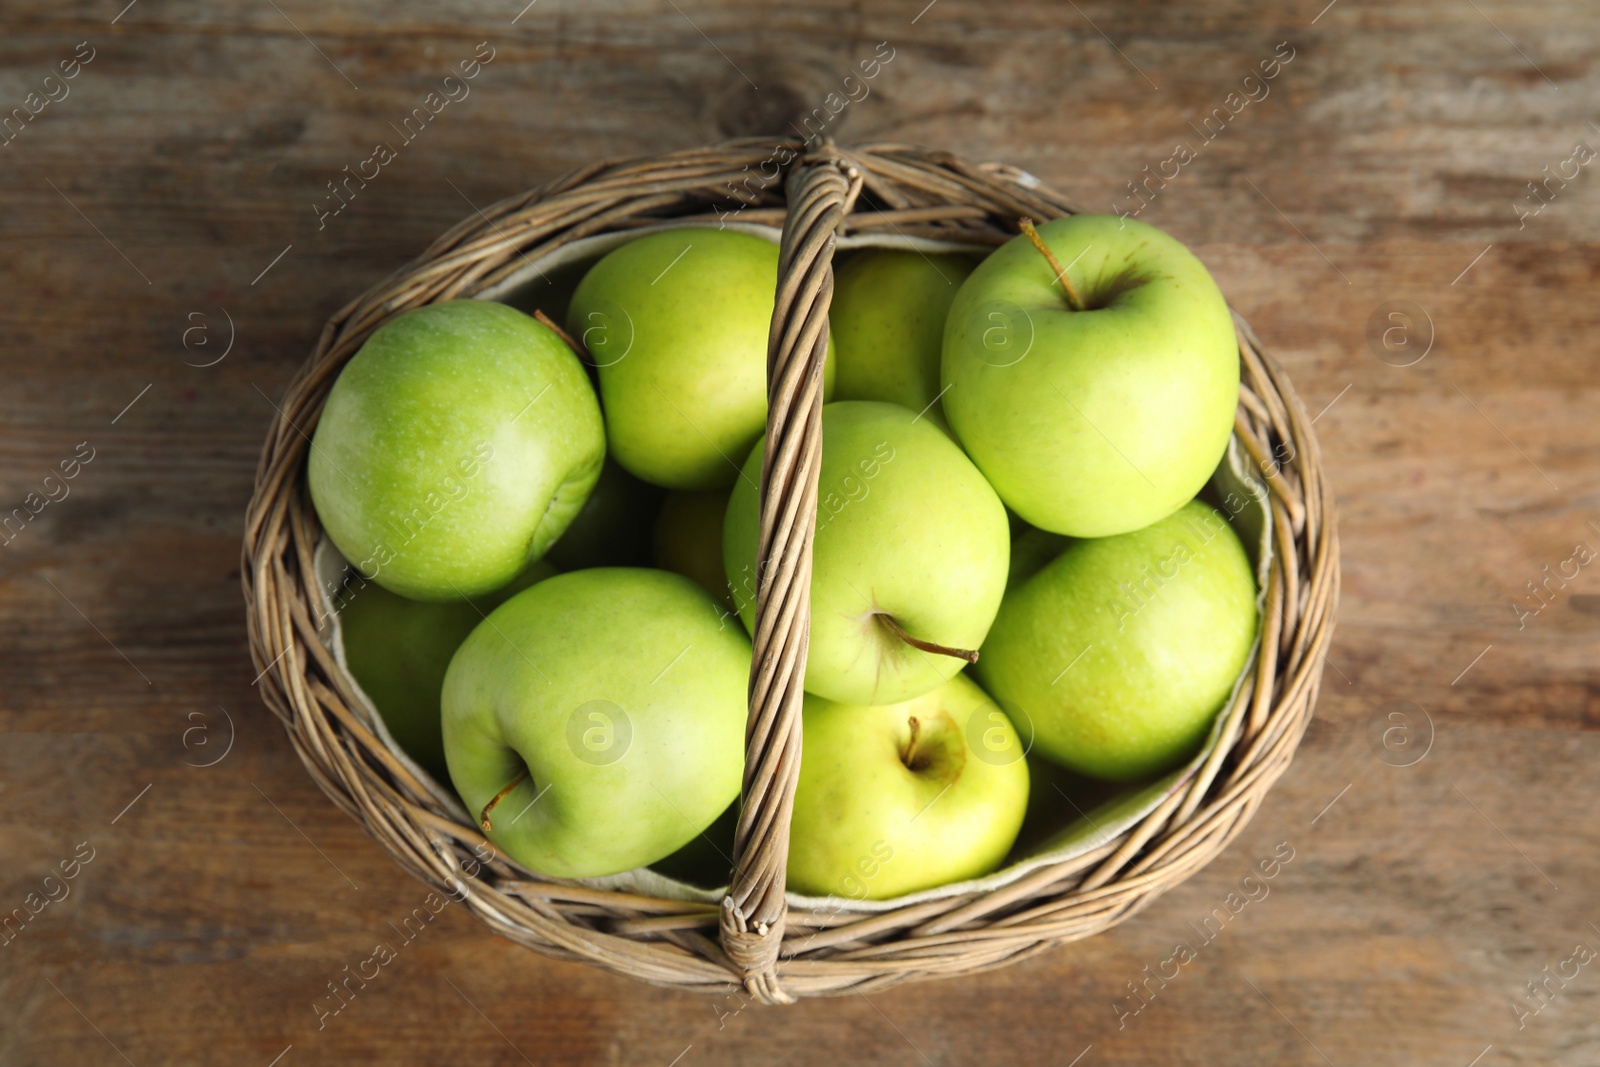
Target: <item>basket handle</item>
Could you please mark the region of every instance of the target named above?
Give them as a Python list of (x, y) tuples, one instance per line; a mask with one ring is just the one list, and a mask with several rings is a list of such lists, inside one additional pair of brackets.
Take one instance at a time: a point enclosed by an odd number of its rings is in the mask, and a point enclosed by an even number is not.
[(777, 966), (786, 915), (785, 880), (791, 818), (802, 748), (801, 713), (809, 631), (809, 592), (820, 464), (823, 367), (828, 341), (828, 311), (833, 289), (832, 260), (837, 234), (861, 184), (858, 174), (831, 152), (803, 160), (786, 181), (787, 212), (781, 240), (775, 308), (769, 336), (767, 435), (761, 473), (756, 605), (741, 811), (734, 841), (734, 875), (720, 915), (721, 943), (752, 995), (766, 1003), (792, 1002), (777, 982)]

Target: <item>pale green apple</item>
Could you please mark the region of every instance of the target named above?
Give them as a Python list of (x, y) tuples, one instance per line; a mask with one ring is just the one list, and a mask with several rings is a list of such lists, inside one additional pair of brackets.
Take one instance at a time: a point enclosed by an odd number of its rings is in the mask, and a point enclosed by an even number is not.
[(1196, 501), (1141, 531), (1073, 543), (1052, 562), (1008, 594), (982, 648), (976, 671), (986, 690), (1013, 715), (1025, 715), (1036, 731), (1035, 750), (1077, 772), (1112, 781), (1138, 780), (1176, 767), (1195, 754), (1249, 657), (1258, 625), (1256, 587), (1249, 559), (1230, 523), (1211, 507)]
[(725, 577), (722, 544), (723, 528), (730, 490), (708, 490), (704, 491), (676, 491), (668, 494), (656, 520), (653, 545), (655, 566), (690, 577), (724, 603), (732, 604)]
[(946, 316), (958, 289), (976, 265), (967, 256), (875, 247), (855, 253), (838, 269), (829, 317), (838, 363), (835, 397), (840, 400), (873, 400), (897, 403), (944, 427), (945, 421), (938, 399), (942, 388), (940, 366)]
[(957, 675), (937, 688), (905, 703), (869, 707), (840, 704), (807, 694), (803, 714), (804, 752), (794, 802), (787, 873), (788, 888), (806, 895), (885, 899), (991, 873), (1008, 854), (1021, 826), (1028, 803), (1029, 779), (1023, 744), (1001, 708), (964, 675)]
[[(865, 705), (899, 703), (933, 689), (961, 671), (985, 637), (1003, 595), (1008, 568), (1008, 522), (1003, 505), (977, 469), (944, 433), (899, 404), (842, 400), (822, 408), (822, 445), (810, 596), (810, 631), (805, 690), (838, 702)], [(742, 619), (753, 632), (757, 583), (758, 492), (764, 440), (753, 450), (728, 503), (723, 539), (725, 572)]]
[[(627, 470), (648, 482), (674, 489), (713, 489), (731, 485), (752, 443), (764, 432), (767, 407), (767, 350), (777, 282), (778, 246), (746, 233), (702, 228), (678, 228), (641, 237), (608, 253), (588, 272), (574, 294), (568, 314), (568, 331), (586, 348), (597, 368), (611, 454)], [(824, 389), (831, 394), (833, 359), (826, 360)]]
[(659, 861), (704, 832), (740, 792), (750, 645), (740, 628), (727, 624), (711, 595), (680, 575), (648, 569), (594, 568), (558, 575), (517, 594), (477, 626), (452, 659), (443, 688), (443, 739), (451, 778), (468, 810), (487, 823), (486, 834), (505, 853), (534, 872), (561, 877), (589, 877), (617, 873)]
[(1048, 260), (1024, 237), (1014, 238), (983, 261), (963, 285), (949, 311), (943, 349), (944, 413), (962, 445), (1008, 506), (1035, 527), (1075, 537), (1100, 537), (1139, 529), (1175, 511), (1200, 490), (1219, 463), (1232, 432), (1239, 389), (1239, 354), (1231, 314), (1218, 287), (1200, 261), (1178, 241), (1149, 225), (1113, 216), (1081, 215), (1049, 222), (1037, 230), (1080, 296), (1084, 309), (1074, 311)]
[(396, 743), (440, 782), (449, 782), (442, 741), (440, 703), (443, 680), (453, 654), (487, 612), (522, 589), (557, 573), (546, 560), (536, 561), (507, 586), (471, 601), (430, 602), (407, 599), (357, 575), (343, 588), (339, 597), (339, 616), (347, 666), (377, 709)]
[(649, 566), (651, 561), (651, 532), (665, 496), (664, 491), (631, 475), (608, 456), (592, 491), (561, 537), (550, 546), (547, 557), (565, 571), (601, 566)]
[(577, 357), (555, 332), (510, 307), (468, 299), (430, 305), (402, 314), (375, 331), (334, 382), (311, 442), (307, 476), (317, 513), (333, 542), (358, 571), (397, 593), (424, 600), (464, 599), (503, 587), (543, 554), (577, 513), (598, 476), (605, 453), (604, 428), (595, 394)]

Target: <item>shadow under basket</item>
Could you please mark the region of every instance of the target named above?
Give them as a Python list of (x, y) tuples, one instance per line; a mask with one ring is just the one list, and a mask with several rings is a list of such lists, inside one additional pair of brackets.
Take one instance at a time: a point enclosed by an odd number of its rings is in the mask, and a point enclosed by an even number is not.
[[(836, 247), (841, 239), (868, 235), (992, 249), (1013, 237), (1023, 216), (1042, 222), (1074, 211), (1025, 171), (892, 143), (853, 148), (751, 138), (652, 158), (594, 165), (473, 215), (329, 320), (311, 357), (290, 384), (261, 456), (243, 544), (242, 577), (250, 644), (263, 695), (318, 785), (409, 871), (460, 901), (497, 933), (556, 958), (585, 961), (656, 984), (718, 994), (742, 989), (763, 1002), (870, 991), (907, 980), (982, 971), (1103, 930), (1127, 917), (1216, 857), (1242, 829), (1289, 762), (1312, 714), (1340, 585), (1334, 504), (1309, 419), (1287, 378), (1236, 314), (1242, 381), (1232, 450), (1262, 476), (1267, 562), (1258, 650), (1220, 717), (1210, 749), (1144, 816), (1068, 859), (1036, 865), (1008, 882), (867, 907), (797, 898), (784, 892), (789, 823), (801, 752), (801, 706), (820, 445), (821, 374)], [(779, 281), (768, 355), (770, 457), (761, 477), (761, 547), (767, 576), (758, 592), (742, 808), (735, 836), (733, 881), (719, 904), (533, 875), (498, 853), (452, 798), (385, 743), (351, 681), (326, 644), (315, 555), (322, 536), (305, 481), (309, 441), (334, 379), (375, 329), (402, 312), (433, 302), (491, 294), (578, 241), (667, 224), (781, 226)]]

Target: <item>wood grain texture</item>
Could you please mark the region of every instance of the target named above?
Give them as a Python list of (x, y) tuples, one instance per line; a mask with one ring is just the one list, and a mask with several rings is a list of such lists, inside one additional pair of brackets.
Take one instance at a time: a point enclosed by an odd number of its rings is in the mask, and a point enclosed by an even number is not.
[[(1590, 963), (1520, 1029), (1512, 1004), (1581, 942), (1600, 949), (1600, 814), (1592, 798), (1600, 716), (1600, 573), (1588, 567), (1522, 628), (1512, 606), (1581, 542), (1600, 547), (1595, 280), (1600, 271), (1600, 183), (1587, 167), (1522, 224), (1515, 206), (1581, 142), (1600, 145), (1599, 12), (1582, 3), (1122, 4), (576, 4), (460, 3), (216, 5), (16, 0), (0, 16), (0, 115), (17, 106), (84, 40), (96, 56), (0, 153), (0, 507), (10, 511), (85, 440), (96, 456), (0, 553), (0, 909), (17, 908), (84, 841), (95, 857), (0, 953), (0, 1064), (456, 1062), (565, 1064), (1072, 1063), (1183, 1064), (1590, 1064), (1600, 1058), (1600, 975)], [(332, 311), (474, 209), (590, 161), (773, 131), (813, 109), (883, 40), (896, 56), (829, 127), (842, 138), (915, 141), (1018, 164), (1097, 211), (1187, 141), (1199, 151), (1140, 215), (1192, 244), (1295, 381), (1316, 422), (1341, 505), (1344, 601), (1318, 714), (1294, 764), (1229, 853), (1116, 931), (989, 975), (773, 1010), (670, 993), (524, 952), (448, 907), (409, 943), (393, 930), (426, 894), (317, 791), (252, 689), (236, 572), (241, 517), (274, 403)], [(321, 231), (313, 205), (482, 40), (497, 50), (467, 99), (451, 104)], [(1123, 1029), (1114, 1004), (1282, 841), (1296, 858)], [(1403, 369), (1377, 360), (1366, 339), (1374, 310), (1401, 299), (1425, 309), (1436, 337), (1426, 359)], [(1431, 715), (1433, 746), (1413, 767), (1388, 766), (1368, 741), (1369, 721), (1400, 700)], [(1197, 125), (1282, 41), (1296, 49), (1266, 96), (1200, 147)], [(398, 957), (319, 1031), (313, 1004), (383, 939)]]

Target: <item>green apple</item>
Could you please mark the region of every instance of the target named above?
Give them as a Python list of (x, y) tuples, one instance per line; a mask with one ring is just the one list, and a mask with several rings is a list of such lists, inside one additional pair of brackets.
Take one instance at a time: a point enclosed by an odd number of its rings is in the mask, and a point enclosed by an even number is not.
[(333, 542), (361, 573), (403, 596), (426, 600), (462, 599), (499, 589), (539, 558), (578, 512), (600, 472), (605, 444), (599, 405), (578, 358), (556, 333), (514, 309), (484, 301), (463, 300), (430, 305), (402, 314), (375, 331), (334, 382), (312, 439), (308, 467), (310, 491), (319, 517)]
[(1072, 542), (1069, 538), (1033, 527), (1022, 522), (1013, 526), (1011, 538), (1010, 561), (1007, 583), (1007, 591), (1030, 578), (1060, 554)]
[(788, 889), (809, 895), (886, 899), (990, 873), (1000, 865), (1017, 837), (1028, 804), (1029, 778), (1022, 741), (998, 705), (963, 674), (904, 704), (851, 707), (807, 694), (803, 712), (804, 753), (794, 800), (787, 874)]
[[(1119, 799), (1140, 794), (1125, 784), (1108, 782), (1079, 775), (1031, 751), (1027, 758), (1030, 786), (1028, 809), (1013, 849), (1013, 856), (1030, 857), (1049, 850), (1075, 832), (1082, 834), (1085, 826), (1095, 835), (1093, 839), (1103, 844), (1110, 836), (1094, 814), (1101, 807)], [(1027, 744), (1029, 724), (1025, 723), (1017, 730)]]
[[(611, 454), (631, 473), (649, 482), (674, 489), (713, 489), (731, 485), (752, 443), (764, 432), (767, 407), (767, 350), (777, 282), (778, 247), (773, 243), (745, 233), (701, 228), (678, 228), (641, 237), (606, 254), (576, 288), (568, 314), (568, 330), (588, 351), (597, 368)], [(831, 392), (832, 360), (825, 367), (825, 390)]]
[(601, 566), (648, 566), (651, 561), (651, 531), (665, 495), (664, 491), (631, 475), (608, 456), (594, 488), (561, 537), (550, 546), (547, 557), (565, 571)]
[(406, 599), (356, 575), (339, 596), (339, 616), (347, 664), (353, 676), (376, 707), (396, 743), (440, 782), (449, 782), (442, 740), (440, 701), (444, 675), (456, 650), (487, 612), (522, 589), (557, 573), (545, 560), (536, 561), (506, 587), (471, 601), (430, 602)]
[(688, 576), (725, 603), (731, 603), (725, 576), (722, 543), (723, 528), (730, 490), (709, 490), (705, 491), (678, 491), (668, 494), (657, 518), (654, 533), (654, 560), (657, 567)]
[(947, 313), (959, 287), (973, 270), (974, 262), (965, 256), (883, 248), (863, 250), (848, 259), (837, 272), (829, 319), (838, 361), (835, 397), (840, 400), (875, 400), (900, 404), (944, 427), (946, 423), (940, 406), (942, 345)]
[(733, 864), (734, 842), (740, 805), (736, 800), (704, 831), (677, 851), (650, 865), (651, 869), (670, 878), (699, 887), (708, 889), (730, 885)]
[(339, 614), (346, 657), (350, 672), (377, 708), (396, 743), (440, 782), (449, 782), (440, 725), (440, 692), (452, 655), (483, 617), (470, 601), (430, 602), (408, 600), (372, 582), (346, 590), (346, 602)]
[[(823, 442), (810, 590), (810, 631), (805, 690), (842, 703), (867, 705), (899, 703), (934, 689), (974, 660), (1004, 595), (1009, 549), (1007, 516), (995, 492), (951, 439), (925, 419), (897, 404), (844, 400), (824, 406), (821, 416)], [(752, 451), (728, 504), (723, 539), (725, 572), (741, 617), (753, 633), (757, 584), (758, 492), (764, 440)]]
[(510, 582), (489, 593), (473, 598), (471, 602), (477, 609), (480, 620), (495, 608), (523, 590), (561, 572), (548, 558), (534, 561)]
[(499, 607), (470, 634), (450, 664), (443, 688), (443, 740), (450, 776), (467, 808), (481, 820), (491, 841), (531, 871), (558, 877), (600, 876), (638, 868), (668, 856), (706, 830), (740, 793), (751, 645), (739, 628), (726, 623), (711, 596), (683, 576), (647, 569), (595, 568), (562, 574), (532, 586)]
[(1200, 261), (1178, 241), (1149, 225), (1113, 216), (1081, 215), (1049, 222), (1036, 231), (1066, 274), (1083, 310), (1077, 310), (1048, 260), (1024, 237), (1014, 238), (983, 261), (963, 285), (949, 311), (943, 350), (944, 413), (962, 445), (1007, 504), (1033, 526), (1074, 537), (1099, 537), (1140, 529), (1173, 512), (1198, 493), (1220, 461), (1232, 432), (1239, 389), (1239, 353), (1230, 311), (1216, 284)]
[(1145, 529), (1112, 537), (1074, 542), (1051, 563), (1008, 593), (985, 643), (976, 671), (985, 688), (1016, 718), (1025, 716), (1035, 730), (1035, 750), (1077, 772), (1106, 780), (1131, 781), (1172, 769), (1195, 754), (1250, 656), (1259, 621), (1251, 563), (1230, 524), (1210, 506), (1195, 501)]

